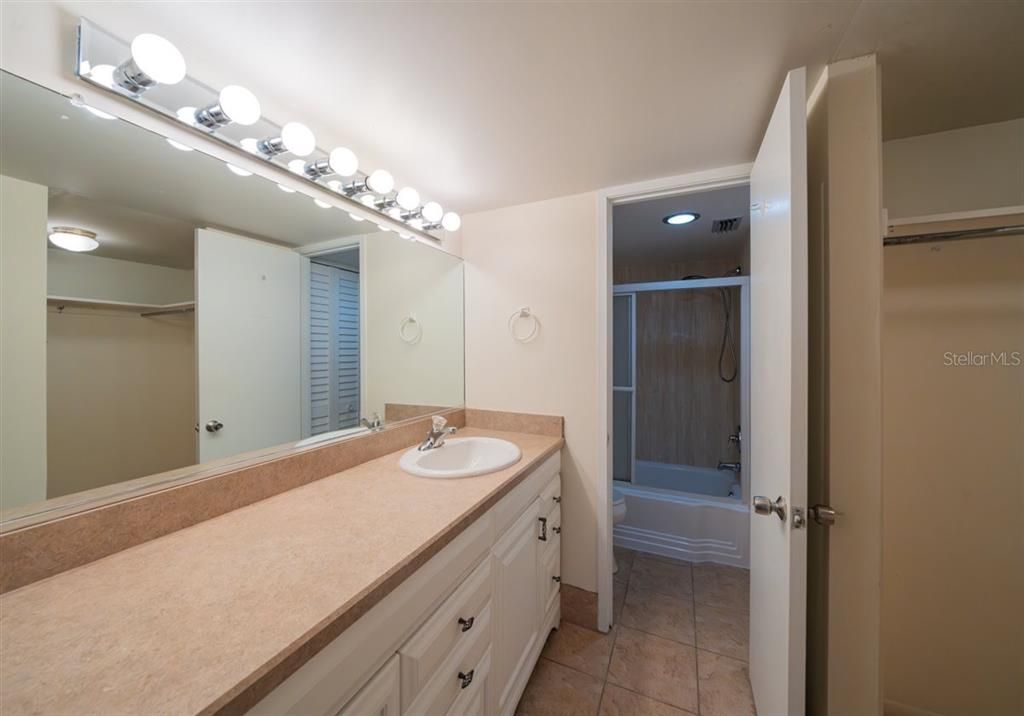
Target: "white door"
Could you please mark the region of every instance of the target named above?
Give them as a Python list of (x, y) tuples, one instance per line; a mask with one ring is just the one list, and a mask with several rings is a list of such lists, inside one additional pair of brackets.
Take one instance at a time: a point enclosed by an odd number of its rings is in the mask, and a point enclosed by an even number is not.
[(759, 716), (794, 716), (804, 714), (806, 604), (806, 529), (794, 527), (793, 507), (806, 508), (807, 478), (807, 197), (805, 69), (790, 71), (775, 107), (751, 172), (751, 389), (750, 468), (751, 494), (784, 505), (785, 520), (779, 518), (779, 511), (762, 514), (751, 508), (750, 643), (750, 679)]
[(198, 461), (202, 463), (300, 439), (301, 428), (300, 256), (290, 249), (221, 232), (199, 229), (196, 233), (195, 270), (196, 294), (196, 314)]

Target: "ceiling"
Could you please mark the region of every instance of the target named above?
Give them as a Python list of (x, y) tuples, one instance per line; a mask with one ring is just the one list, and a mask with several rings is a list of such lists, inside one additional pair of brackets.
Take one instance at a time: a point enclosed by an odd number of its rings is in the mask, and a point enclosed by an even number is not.
[(94, 255), (179, 268), (191, 268), (194, 259), (193, 232), (196, 227), (216, 228), (296, 247), (365, 232), (366, 224), (353, 221), (342, 210), (318, 208), (308, 196), (283, 192), (272, 182), (256, 176), (241, 177), (230, 173), (223, 162), (198, 152), (181, 152), (170, 147), (163, 138), (125, 122), (101, 119), (72, 104), (65, 97), (3, 72), (0, 76), (0, 169), (4, 174), (50, 187), (50, 225), (73, 225), (98, 232), (100, 244)]
[(804, 2), (512, 2), (490, 3), (454, 2), (216, 2), (188, 4), (165, 2), (59, 2), (67, 15), (85, 15), (125, 39), (144, 31), (163, 33), (184, 51), (192, 74), (211, 85), (245, 83), (261, 98), (266, 115), (278, 122), (301, 118), (317, 132), (320, 146), (346, 145), (358, 152), (365, 167), (384, 167), (428, 196), (464, 213), (586, 191), (622, 183), (751, 161), (787, 69), (807, 65), (813, 77), (830, 61), (878, 51), (883, 65), (884, 126), (889, 138), (1024, 116), (1024, 41), (1024, 2), (875, 2), (856, 0)]
[[(722, 259), (731, 260), (747, 254), (746, 247), (749, 241), (749, 186), (739, 186), (709, 191), (661, 198), (615, 206), (613, 212), (613, 259), (615, 264), (683, 262)], [(742, 216), (742, 221), (736, 231), (725, 233), (712, 233), (713, 220)], [(663, 223), (664, 216), (685, 211), (699, 214), (701, 218), (689, 224), (674, 226)]]

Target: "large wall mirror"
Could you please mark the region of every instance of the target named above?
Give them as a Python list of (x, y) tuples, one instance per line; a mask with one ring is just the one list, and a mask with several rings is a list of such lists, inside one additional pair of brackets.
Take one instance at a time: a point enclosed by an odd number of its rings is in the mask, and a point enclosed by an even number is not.
[(5, 519), (29, 513), (115, 491), (121, 483), (156, 474), (194, 475), (196, 466), (224, 465), (264, 452), (332, 439), (464, 404), (463, 271), (461, 259), (420, 241), (409, 241), (325, 203), (87, 107), (5, 72), (1, 76), (0, 131), (3, 387), (0, 503)]

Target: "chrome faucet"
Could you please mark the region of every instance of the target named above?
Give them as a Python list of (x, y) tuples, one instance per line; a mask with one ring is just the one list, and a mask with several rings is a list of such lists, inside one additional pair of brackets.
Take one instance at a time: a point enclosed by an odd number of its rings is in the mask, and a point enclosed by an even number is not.
[(738, 474), (741, 470), (741, 462), (727, 462), (719, 461), (717, 466), (717, 470), (722, 471), (731, 471)]
[(432, 428), (424, 442), (419, 445), (418, 450), (425, 451), (439, 448), (444, 446), (446, 438), (457, 431), (457, 427), (446, 427), (447, 421), (443, 416), (432, 416)]
[(374, 412), (371, 419), (363, 418), (360, 421), (361, 425), (367, 428), (372, 432), (380, 431), (384, 428), (383, 421), (377, 412)]

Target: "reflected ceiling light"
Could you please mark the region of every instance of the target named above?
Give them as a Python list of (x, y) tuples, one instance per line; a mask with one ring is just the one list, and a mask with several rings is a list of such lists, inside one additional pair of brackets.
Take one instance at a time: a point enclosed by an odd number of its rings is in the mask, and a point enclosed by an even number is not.
[(693, 212), (677, 212), (669, 215), (663, 218), (663, 223), (671, 225), (683, 225), (691, 223), (700, 218), (700, 214)]
[(444, 229), (451, 232), (458, 231), (461, 226), (461, 218), (456, 212), (446, 212), (441, 220), (441, 224)]
[(245, 177), (252, 176), (252, 172), (241, 168), (227, 162), (226, 166), (231, 172), (241, 177)]
[(402, 218), (402, 210), (396, 206), (392, 206), (385, 210), (386, 215), (393, 219), (400, 221)]
[(300, 159), (294, 159), (288, 162), (287, 166), (290, 171), (296, 174), (302, 175), (304, 171), (305, 166), (305, 162)]
[(73, 94), (69, 100), (72, 105), (79, 108), (84, 109), (93, 115), (102, 119), (109, 120), (113, 120), (117, 118), (113, 115), (93, 107), (87, 104), (80, 94)]
[(395, 201), (400, 208), (409, 211), (416, 209), (420, 203), (420, 196), (417, 190), (411, 187), (404, 187), (396, 194)]
[(365, 220), (364, 218), (353, 213), (349, 213), (348, 215), (350, 219), (351, 219), (356, 222), (361, 222)]
[(166, 138), (166, 142), (172, 147), (177, 150), (185, 152), (190, 152), (194, 149), (171, 138)]
[(58, 226), (49, 231), (48, 238), (51, 243), (60, 248), (74, 252), (86, 252), (95, 250), (99, 245), (96, 233), (82, 228)]
[(313, 201), (318, 207), (328, 209), (333, 206), (329, 203), (324, 201), (316, 198), (314, 198)]
[(281, 184), (276, 184), (277, 188), (286, 193), (294, 193), (297, 191), (296, 190)]
[(239, 143), (243, 150), (253, 154), (258, 154), (259, 152), (257, 145), (259, 140), (251, 137), (241, 139)]
[(302, 157), (309, 155), (315, 148), (316, 141), (312, 131), (304, 125), (298, 122), (289, 122), (282, 128), (279, 136), (262, 139), (257, 142), (258, 151), (268, 157), (272, 157), (285, 152), (289, 152), (297, 156)]
[(176, 110), (175, 114), (178, 120), (190, 126), (196, 126), (196, 121), (195, 116), (197, 109), (191, 106), (185, 106)]
[(181, 81), (186, 75), (186, 65), (183, 56), (174, 45), (161, 36), (150, 33), (144, 33), (135, 37), (131, 43), (131, 57), (120, 64), (112, 74), (113, 83), (137, 96), (156, 84), (174, 85)]
[(217, 103), (211, 104), (194, 112), (194, 119), (196, 123), (210, 130), (214, 130), (232, 123), (244, 126), (255, 124), (261, 117), (261, 107), (259, 101), (251, 91), (239, 85), (227, 85), (220, 91)]
[(354, 175), (358, 169), (358, 160), (354, 152), (344, 147), (337, 147), (330, 152), (328, 158), (320, 159), (306, 164), (304, 170), (305, 175), (312, 179), (334, 174), (346, 177)]
[(376, 198), (371, 194), (365, 194), (360, 197), (359, 201), (364, 205), (371, 208), (375, 208)]
[(97, 83), (105, 87), (110, 88), (114, 88), (114, 73), (116, 68), (112, 65), (106, 64), (101, 64), (94, 67), (87, 73), (90, 78)]
[(441, 221), (444, 213), (442, 206), (439, 203), (431, 201), (424, 204), (421, 213), (423, 220), (428, 224), (436, 224)]
[(327, 182), (328, 188), (335, 192), (341, 193), (343, 190), (343, 186), (341, 181), (337, 180), (331, 180)]

